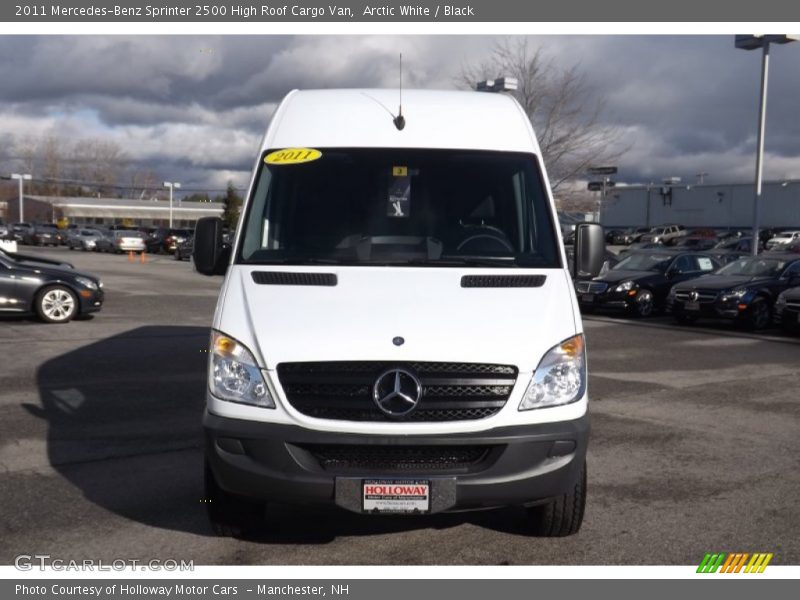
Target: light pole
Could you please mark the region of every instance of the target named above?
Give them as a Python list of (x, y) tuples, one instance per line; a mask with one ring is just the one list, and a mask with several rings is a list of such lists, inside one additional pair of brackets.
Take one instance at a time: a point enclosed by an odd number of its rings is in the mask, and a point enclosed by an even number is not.
[(32, 174), (25, 174), (13, 173), (11, 175), (11, 179), (16, 179), (19, 183), (19, 222), (24, 222), (24, 216), (23, 211), (24, 207), (23, 190), (23, 181), (32, 179)]
[(162, 184), (169, 189), (169, 228), (172, 229), (173, 227), (173, 193), (174, 189), (180, 189), (181, 184), (177, 182), (170, 182), (166, 181)]
[(760, 207), (762, 192), (763, 163), (764, 143), (769, 63), (769, 52), (771, 43), (784, 44), (800, 39), (800, 35), (785, 35), (735, 35), (735, 48), (749, 50), (762, 49), (762, 61), (757, 148), (754, 205), (753, 210), (753, 236), (752, 253), (755, 257), (758, 253), (760, 237), (759, 233)]

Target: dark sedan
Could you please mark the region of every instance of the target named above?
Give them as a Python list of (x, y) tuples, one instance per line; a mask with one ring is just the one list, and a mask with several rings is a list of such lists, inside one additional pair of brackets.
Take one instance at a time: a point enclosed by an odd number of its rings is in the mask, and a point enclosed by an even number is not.
[(646, 317), (662, 307), (671, 288), (675, 283), (693, 279), (718, 268), (719, 264), (714, 258), (701, 253), (667, 250), (646, 251), (629, 254), (606, 273), (592, 280), (576, 282), (576, 289), (581, 310), (592, 310), (598, 308), (622, 309), (635, 316)]
[(778, 296), (774, 305), (774, 317), (776, 324), (780, 325), (786, 332), (800, 332), (800, 287), (795, 287), (786, 290)]
[(101, 310), (104, 298), (103, 285), (96, 276), (65, 268), (37, 259), (0, 253), (0, 314), (35, 314), (42, 320), (49, 323), (65, 323), (76, 317)]
[(728, 264), (715, 273), (688, 282), (675, 285), (669, 294), (668, 306), (677, 322), (690, 323), (699, 318), (720, 318), (733, 320), (752, 329), (762, 329), (770, 324), (776, 298), (783, 290), (800, 285), (800, 255), (770, 253), (745, 257)]

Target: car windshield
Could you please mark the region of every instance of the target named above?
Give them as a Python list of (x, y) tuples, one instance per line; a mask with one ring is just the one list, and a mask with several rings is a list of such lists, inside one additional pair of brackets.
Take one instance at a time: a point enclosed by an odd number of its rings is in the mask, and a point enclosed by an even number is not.
[(237, 259), (246, 263), (315, 263), (459, 266), (457, 265), (559, 267), (560, 261), (548, 199), (534, 156), (524, 154), (478, 151), (399, 149), (324, 149), (316, 160), (295, 164), (274, 165), (261, 161)]
[(723, 276), (777, 276), (783, 269), (787, 261), (757, 257), (746, 257), (732, 262), (718, 270), (717, 274)]
[(670, 255), (650, 253), (637, 253), (628, 256), (615, 265), (612, 270), (654, 271), (659, 272), (664, 272), (674, 258)]

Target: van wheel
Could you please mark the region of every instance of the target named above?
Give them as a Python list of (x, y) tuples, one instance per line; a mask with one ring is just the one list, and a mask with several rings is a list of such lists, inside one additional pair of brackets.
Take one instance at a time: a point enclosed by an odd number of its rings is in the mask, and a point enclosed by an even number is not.
[(532, 532), (535, 536), (546, 537), (563, 537), (572, 535), (578, 532), (582, 524), (585, 508), (587, 480), (587, 474), (586, 463), (584, 462), (578, 482), (574, 486), (573, 490), (544, 504), (531, 507), (527, 509)]
[(42, 321), (49, 323), (66, 323), (76, 316), (78, 312), (78, 300), (76, 296), (69, 288), (62, 286), (50, 286), (45, 288), (37, 294), (34, 307), (37, 314)]
[(204, 472), (205, 501), (209, 520), (215, 535), (222, 537), (245, 537), (256, 529), (259, 524), (263, 523), (264, 511), (264, 504), (226, 492), (220, 488), (207, 461), (206, 460)]

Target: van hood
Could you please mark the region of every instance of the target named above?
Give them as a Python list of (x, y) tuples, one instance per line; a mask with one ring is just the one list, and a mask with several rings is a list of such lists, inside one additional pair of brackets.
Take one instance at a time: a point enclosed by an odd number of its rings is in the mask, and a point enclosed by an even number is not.
[[(398, 267), (337, 267), (333, 268), (235, 265), (230, 267), (215, 319), (214, 327), (248, 346), (263, 367), (273, 371), (281, 362), (363, 360), (394, 361), (479, 362), (516, 365), (521, 372), (534, 370), (547, 349), (576, 334), (578, 320), (573, 310), (573, 291), (567, 273), (561, 269), (479, 269)], [(515, 288), (461, 288), (461, 276), (466, 275), (545, 275), (545, 282), (539, 287)], [(338, 280), (334, 286), (266, 285), (254, 282), (253, 272), (332, 273)], [(405, 342), (397, 346), (393, 340), (401, 336)]]

